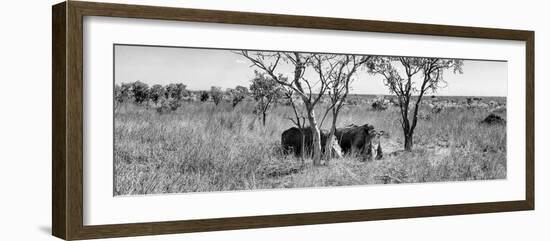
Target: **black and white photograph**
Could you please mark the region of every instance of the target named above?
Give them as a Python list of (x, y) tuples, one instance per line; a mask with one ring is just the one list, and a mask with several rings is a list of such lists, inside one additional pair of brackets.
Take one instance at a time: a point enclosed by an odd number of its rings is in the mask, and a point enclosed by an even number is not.
[(177, 193), (217, 192), (294, 188), (317, 188), (346, 186), (495, 180), (507, 178), (507, 60), (457, 59), (452, 57), (392, 56), (373, 54), (202, 48), (179, 46), (159, 46), (115, 44), (113, 48), (114, 66), (113, 95), (114, 117), (114, 183), (113, 192), (115, 196)]
[(347, 1), (286, 0), (270, 1), (79, 0), (31, 1), (5, 1), (2, 15), (2, 117), (0, 121), (2, 204), (0, 208), (0, 239), (41, 241), (70, 240), (247, 241), (313, 240), (318, 241), (411, 240), (432, 241), (499, 240), (536, 240), (549, 236), (550, 204), (550, 164), (546, 138), (550, 130), (550, 80), (550, 57), (550, 15), (545, 1), (462, 1), (452, 5), (433, 0)]

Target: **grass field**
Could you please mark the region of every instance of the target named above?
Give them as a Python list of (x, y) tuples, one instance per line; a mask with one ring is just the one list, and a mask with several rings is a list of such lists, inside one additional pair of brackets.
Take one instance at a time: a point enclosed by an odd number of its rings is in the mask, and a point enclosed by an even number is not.
[[(283, 155), (280, 148), (281, 133), (293, 125), (285, 118), (291, 115), (291, 108), (279, 103), (269, 111), (266, 126), (262, 126), (258, 116), (253, 114), (253, 102), (245, 101), (233, 109), (228, 102), (217, 106), (210, 102), (186, 102), (176, 111), (159, 114), (155, 108), (125, 104), (118, 106), (115, 111), (114, 147), (115, 181), (114, 189), (115, 195), (127, 195), (161, 193), (201, 192), (238, 190), (377, 184), (382, 183), (407, 183), (453, 181), (499, 179), (506, 178), (506, 125), (486, 125), (478, 123), (489, 114), (489, 108), (446, 108), (438, 113), (431, 113), (425, 103), (420, 114), (421, 118), (415, 132), (413, 152), (403, 152), (403, 140), (396, 106), (384, 111), (373, 111), (368, 104), (346, 105), (340, 114), (338, 126), (367, 123), (390, 134), (380, 139), (384, 153), (384, 159), (370, 162), (359, 162), (360, 158), (349, 156), (339, 159), (333, 159), (325, 166), (313, 167), (310, 160), (306, 160), (305, 165), (297, 158)], [(497, 103), (505, 103), (505, 98), (496, 98)]]

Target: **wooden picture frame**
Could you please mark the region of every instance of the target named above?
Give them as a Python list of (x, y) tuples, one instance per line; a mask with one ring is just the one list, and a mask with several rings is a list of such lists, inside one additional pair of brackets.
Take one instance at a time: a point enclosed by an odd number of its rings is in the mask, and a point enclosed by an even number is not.
[[(70, 240), (164, 234), (288, 226), (424, 217), (529, 210), (534, 210), (534, 38), (534, 31), (466, 27), (332, 18), (205, 10), (116, 4), (72, 1), (66, 1), (53, 6), (52, 23), (52, 83), (52, 105), (52, 232), (55, 237)], [(525, 199), (498, 202), (358, 210), (241, 217), (142, 223), (87, 226), (83, 224), (83, 51), (83, 16), (102, 16), (122, 18), (134, 18), (253, 25), (307, 28), (441, 36), (522, 41), (526, 43), (525, 55), (526, 99), (526, 148)]]

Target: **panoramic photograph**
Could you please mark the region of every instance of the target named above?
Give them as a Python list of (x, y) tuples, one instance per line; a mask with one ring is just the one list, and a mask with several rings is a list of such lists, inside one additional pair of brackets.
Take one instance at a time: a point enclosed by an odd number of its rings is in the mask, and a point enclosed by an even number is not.
[(344, 186), (471, 181), (506, 179), (507, 167), (506, 109), (508, 86), (507, 61), (460, 59), (446, 57), (392, 56), (345, 53), (325, 53), (286, 51), (201, 48), (115, 44), (114, 49), (113, 107), (114, 111), (114, 181), (113, 192), (114, 196), (179, 193), (216, 192), (295, 188), (315, 188)]

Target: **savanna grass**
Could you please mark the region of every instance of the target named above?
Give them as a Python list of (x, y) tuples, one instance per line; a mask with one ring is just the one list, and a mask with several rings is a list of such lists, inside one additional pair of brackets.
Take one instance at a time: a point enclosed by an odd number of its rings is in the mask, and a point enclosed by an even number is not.
[[(303, 163), (299, 158), (283, 155), (280, 146), (280, 134), (293, 125), (287, 118), (292, 116), (290, 107), (278, 103), (269, 111), (266, 126), (263, 126), (257, 115), (253, 113), (253, 102), (245, 101), (233, 109), (229, 103), (223, 103), (217, 106), (209, 102), (186, 102), (176, 111), (160, 114), (153, 108), (124, 103), (115, 110), (115, 174), (114, 195), (225, 191), (282, 188), (358, 185), (381, 183), (380, 177), (389, 176), (393, 178), (391, 183), (408, 183), (499, 179), (506, 178), (506, 127), (502, 125), (489, 126), (478, 123), (489, 113), (486, 109), (448, 108), (437, 114), (431, 113), (426, 106), (421, 111), (422, 117), (415, 132), (413, 152), (403, 152), (402, 136), (397, 109), (391, 108), (385, 111), (374, 111), (367, 105), (346, 105), (339, 117), (338, 126), (368, 123), (390, 134), (380, 140), (386, 156), (380, 161), (360, 162), (360, 158), (349, 156), (332, 160), (325, 166), (313, 167), (309, 158)], [(328, 129), (330, 114), (323, 125), (323, 129)], [(322, 114), (322, 105), (316, 112)]]

